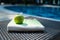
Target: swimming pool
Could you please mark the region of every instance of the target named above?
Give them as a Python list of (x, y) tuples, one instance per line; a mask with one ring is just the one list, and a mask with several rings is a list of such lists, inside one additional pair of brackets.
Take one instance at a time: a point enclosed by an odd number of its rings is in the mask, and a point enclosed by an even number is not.
[(60, 20), (60, 7), (49, 7), (37, 6), (6, 6), (3, 8), (16, 12), (20, 12), (18, 13), (23, 12), (25, 14), (33, 15), (36, 16), (48, 18), (59, 20)]

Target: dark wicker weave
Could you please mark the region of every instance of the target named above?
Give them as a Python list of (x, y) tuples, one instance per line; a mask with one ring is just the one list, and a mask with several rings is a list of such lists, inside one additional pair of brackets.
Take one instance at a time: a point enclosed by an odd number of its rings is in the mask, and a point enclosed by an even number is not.
[(37, 39), (44, 40), (49, 40), (50, 39), (59, 33), (58, 31), (52, 28), (46, 27), (44, 28), (46, 28), (44, 32), (40, 33), (42, 32), (18, 32), (20, 33), (16, 32), (7, 32), (7, 25), (9, 21), (3, 21), (1, 22), (0, 23), (0, 40), (24, 40), (29, 39), (33, 40)]

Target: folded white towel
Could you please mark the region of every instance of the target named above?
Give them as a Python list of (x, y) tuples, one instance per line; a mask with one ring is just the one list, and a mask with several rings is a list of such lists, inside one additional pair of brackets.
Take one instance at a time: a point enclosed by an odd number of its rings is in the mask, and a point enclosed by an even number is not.
[(24, 20), (23, 24), (17, 24), (13, 21), (15, 20), (10, 21), (8, 25), (7, 26), (7, 31), (36, 31), (41, 30), (42, 31), (46, 28), (36, 19), (24, 19)]

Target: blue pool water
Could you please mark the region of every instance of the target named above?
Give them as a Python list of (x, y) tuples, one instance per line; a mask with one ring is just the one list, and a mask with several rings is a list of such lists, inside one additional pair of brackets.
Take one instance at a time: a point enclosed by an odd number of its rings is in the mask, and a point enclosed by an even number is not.
[(36, 6), (5, 6), (7, 7), (3, 7), (5, 8), (12, 11), (19, 12), (23, 12), (25, 14), (33, 15), (42, 17), (51, 18), (55, 19), (60, 20), (60, 8), (56, 7), (48, 7)]

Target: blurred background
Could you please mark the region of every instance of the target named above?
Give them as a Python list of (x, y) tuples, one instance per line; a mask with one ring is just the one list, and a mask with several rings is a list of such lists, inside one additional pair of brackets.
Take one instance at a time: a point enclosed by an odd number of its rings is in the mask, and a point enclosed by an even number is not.
[(8, 4), (32, 4), (39, 5), (43, 4), (52, 5), (60, 5), (60, 0), (0, 0), (0, 5), (1, 3)]

